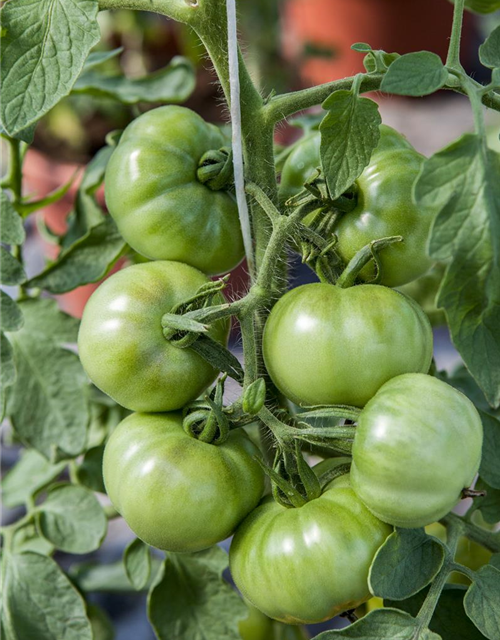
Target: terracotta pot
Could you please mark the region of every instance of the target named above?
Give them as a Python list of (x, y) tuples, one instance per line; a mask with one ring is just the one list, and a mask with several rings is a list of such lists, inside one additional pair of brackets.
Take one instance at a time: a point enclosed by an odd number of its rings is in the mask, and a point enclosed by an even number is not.
[[(283, 44), (286, 57), (299, 66), (302, 81), (307, 84), (318, 84), (363, 72), (363, 55), (350, 49), (354, 42), (366, 42), (374, 48), (402, 54), (425, 49), (437, 53), (444, 60), (446, 56), (451, 29), (453, 10), (452, 4), (445, 0), (287, 0), (283, 4)], [(464, 19), (463, 43), (464, 61), (467, 65), (467, 53), (474, 26), (474, 17), (467, 12)], [(332, 58), (303, 55), (307, 49), (330, 51), (334, 54)]]

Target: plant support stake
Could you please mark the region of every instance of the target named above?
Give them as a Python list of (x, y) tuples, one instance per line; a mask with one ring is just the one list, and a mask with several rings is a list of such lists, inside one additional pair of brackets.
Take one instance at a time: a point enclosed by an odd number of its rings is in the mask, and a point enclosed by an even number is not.
[(228, 51), (230, 83), (230, 111), (232, 127), (232, 144), (235, 188), (238, 210), (248, 268), (253, 281), (254, 278), (254, 266), (251, 230), (248, 207), (245, 194), (241, 126), (240, 91), (237, 34), (237, 28), (235, 0), (227, 0)]

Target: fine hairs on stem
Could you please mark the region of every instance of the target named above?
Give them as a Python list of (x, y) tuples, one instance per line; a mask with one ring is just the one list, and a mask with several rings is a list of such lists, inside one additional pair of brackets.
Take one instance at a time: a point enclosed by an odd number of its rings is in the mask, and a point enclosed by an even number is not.
[(251, 229), (247, 202), (245, 193), (241, 125), (240, 92), (238, 50), (236, 13), (235, 0), (226, 0), (228, 33), (228, 47), (230, 94), (230, 110), (232, 129), (232, 143), (235, 189), (240, 221), (248, 268), (252, 281), (255, 275)]

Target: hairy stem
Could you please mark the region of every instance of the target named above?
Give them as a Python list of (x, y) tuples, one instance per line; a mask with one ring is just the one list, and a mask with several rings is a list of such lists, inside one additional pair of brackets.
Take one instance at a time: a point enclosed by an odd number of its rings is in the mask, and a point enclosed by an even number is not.
[(460, 46), (462, 29), (464, 6), (465, 0), (455, 0), (454, 13), (452, 27), (452, 31), (448, 51), (446, 66), (452, 69), (458, 70), (462, 69), (460, 61)]

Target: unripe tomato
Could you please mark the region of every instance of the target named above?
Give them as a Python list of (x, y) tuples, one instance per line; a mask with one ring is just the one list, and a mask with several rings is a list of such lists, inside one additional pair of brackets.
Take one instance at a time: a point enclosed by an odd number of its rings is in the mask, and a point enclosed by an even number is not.
[[(372, 241), (380, 238), (401, 235), (405, 242), (392, 245), (379, 252), (382, 269), (382, 277), (380, 284), (393, 287), (405, 284), (424, 274), (433, 264), (427, 254), (426, 245), (433, 214), (431, 210), (417, 208), (412, 201), (412, 189), (424, 159), (407, 141), (403, 136), (391, 128), (381, 124), (381, 137), (378, 145), (372, 154), (369, 164), (355, 182), (357, 193), (357, 205), (354, 210), (343, 215), (333, 229), (339, 240), (335, 248), (346, 264), (359, 250)], [(291, 154), (283, 167), (280, 190), (281, 198), (285, 199), (298, 192), (320, 164), (320, 132), (304, 138), (303, 148), (300, 144)], [(372, 262), (362, 270), (360, 277), (367, 282), (375, 276), (374, 267)]]
[(230, 271), (242, 260), (244, 252), (237, 207), (234, 198), (226, 190), (214, 191), (197, 180), (196, 173), (200, 159), (208, 150), (217, 150), (227, 143), (219, 128), (207, 123), (195, 112), (181, 106), (165, 106), (144, 113), (126, 128), (108, 164), (105, 179), (105, 193), (107, 206), (120, 232), (133, 249), (151, 259), (174, 260), (187, 263), (210, 275)]
[[(367, 581), (369, 567), (377, 550), (393, 529), (374, 517), (358, 498), (350, 486), (349, 475), (344, 475), (329, 483), (320, 497), (310, 501), (300, 508), (284, 508), (270, 497), (265, 498), (261, 503), (243, 522), (237, 530), (230, 549), (230, 567), (235, 583), (246, 598), (269, 617), (291, 624), (314, 623), (327, 620), (344, 611), (356, 607), (370, 597)], [(330, 465), (340, 464), (346, 460), (341, 458), (323, 461)]]
[(374, 285), (361, 285), (343, 289), (329, 284), (315, 283), (295, 288), (283, 296), (273, 308), (265, 326), (263, 348), (266, 366), (274, 383), (287, 398), (300, 405), (345, 404), (362, 407), (386, 381), (400, 374), (410, 372), (427, 372), (431, 363), (433, 343), (431, 327), (427, 317), (414, 301), (400, 293), (385, 287)]
[(483, 433), (480, 417), (472, 402), (463, 394), (449, 385), (431, 376), (420, 374), (407, 374), (393, 378), (383, 386), (361, 412), (354, 441), (351, 474), (352, 486), (360, 498), (378, 518), (395, 526), (413, 528), (425, 526), (440, 519), (456, 505), (463, 489), (470, 486), (478, 470), (481, 458)]
[(242, 429), (232, 430), (227, 440), (219, 446), (202, 442), (186, 434), (182, 427), (182, 415), (177, 413), (163, 414), (133, 414), (123, 420), (113, 432), (106, 446), (103, 461), (103, 474), (106, 490), (113, 504), (137, 536), (150, 545), (173, 552), (195, 552), (209, 547), (231, 535), (238, 524), (257, 504), (262, 496), (264, 485), (263, 472), (254, 458), (259, 452)]
[[(157, 261), (128, 267), (111, 276), (93, 293), (84, 310), (78, 338), (79, 355), (85, 370), (94, 384), (124, 407), (136, 411), (156, 412), (176, 410), (193, 400), (216, 378), (217, 372), (199, 355), (191, 349), (176, 348), (163, 337), (161, 318), (177, 304), (194, 295), (200, 286), (208, 281), (205, 275), (192, 267), (178, 262)], [(230, 322), (223, 320), (212, 324), (210, 337), (226, 345)], [(221, 295), (217, 302), (224, 302)]]

